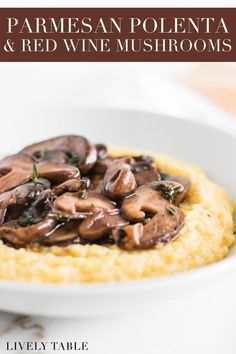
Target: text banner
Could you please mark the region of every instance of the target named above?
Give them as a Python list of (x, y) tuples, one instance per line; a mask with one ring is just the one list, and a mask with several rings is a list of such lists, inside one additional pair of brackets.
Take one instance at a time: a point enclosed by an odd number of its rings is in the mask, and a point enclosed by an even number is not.
[(135, 61), (144, 62), (167, 61), (236, 61), (236, 8), (0, 8), (0, 61), (52, 61), (56, 62), (103, 61)]

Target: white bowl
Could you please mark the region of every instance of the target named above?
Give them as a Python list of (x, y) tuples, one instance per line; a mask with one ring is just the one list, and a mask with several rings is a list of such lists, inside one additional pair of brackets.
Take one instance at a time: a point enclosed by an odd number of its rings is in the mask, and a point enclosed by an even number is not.
[[(62, 108), (58, 109), (47, 107), (43, 108), (35, 107), (35, 110), (25, 111), (19, 114), (16, 120), (11, 115), (2, 122), (0, 133), (2, 154), (11, 153), (32, 142), (52, 136), (70, 133), (84, 135), (94, 142), (102, 142), (123, 147), (142, 149), (165, 153), (202, 166), (208, 175), (226, 188), (232, 197), (236, 198), (236, 170), (233, 165), (234, 158), (233, 154), (236, 150), (236, 139), (233, 132), (221, 131), (217, 129), (185, 120), (150, 113), (108, 109)], [(183, 304), (191, 306), (194, 296), (199, 293), (204, 294), (205, 299), (217, 298), (218, 290), (222, 291), (222, 285), (231, 298), (236, 291), (235, 286), (232, 286), (235, 277), (236, 265), (236, 256), (233, 251), (227, 258), (219, 262), (191, 271), (170, 276), (127, 282), (103, 284), (63, 285), (30, 284), (26, 283), (0, 281), (0, 310), (29, 314), (37, 314), (51, 316), (83, 316), (103, 314), (132, 310), (136, 311), (143, 307), (159, 309), (159, 313), (168, 306), (174, 307)]]

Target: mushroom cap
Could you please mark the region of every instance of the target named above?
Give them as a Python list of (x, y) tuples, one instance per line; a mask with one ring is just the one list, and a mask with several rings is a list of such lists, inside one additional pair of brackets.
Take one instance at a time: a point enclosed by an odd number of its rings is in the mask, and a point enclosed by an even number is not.
[(80, 218), (90, 214), (102, 211), (109, 213), (115, 213), (117, 209), (111, 201), (101, 194), (96, 192), (88, 191), (85, 197), (81, 197), (80, 192), (76, 193), (71, 193), (67, 192), (57, 198), (54, 204), (53, 211), (59, 214), (72, 219)]
[(24, 184), (14, 188), (15, 189), (0, 194), (0, 208), (2, 219), (0, 216), (0, 225), (5, 221), (9, 221), (9, 220), (18, 218), (30, 205), (39, 195), (44, 189), (50, 187), (50, 183), (42, 185), (40, 184), (36, 184), (32, 182), (28, 182)]
[(69, 162), (69, 157), (67, 153), (61, 150), (57, 149), (53, 150), (48, 150), (47, 149), (40, 151), (36, 151), (36, 152), (32, 154), (32, 156), (36, 161), (37, 162), (48, 161), (53, 162), (57, 162), (63, 164), (68, 164)]
[(106, 145), (102, 144), (97, 144), (95, 145), (97, 152), (97, 160), (92, 169), (93, 174), (100, 174), (104, 175), (107, 170), (111, 164), (114, 159), (113, 157), (109, 156), (108, 155), (107, 149)]
[(79, 190), (81, 187), (81, 179), (71, 179), (53, 187), (52, 190), (55, 195), (59, 195), (58, 196), (66, 192), (74, 192), (79, 191)]
[(52, 231), (56, 225), (56, 221), (50, 218), (46, 219), (38, 223), (25, 227), (20, 226), (16, 220), (12, 220), (0, 226), (0, 237), (11, 244), (17, 246), (24, 246), (35, 241), (39, 239), (43, 236)]
[(135, 178), (131, 170), (131, 165), (134, 159), (130, 158), (121, 158), (113, 161), (110, 166), (107, 170), (105, 174), (102, 186), (102, 192), (110, 198), (114, 200), (123, 198), (133, 193), (137, 186)]
[(185, 218), (183, 213), (180, 208), (171, 206), (172, 209), (175, 210), (175, 215), (170, 214), (167, 208), (164, 209), (155, 214), (151, 221), (144, 226), (143, 231), (143, 236), (141, 237), (140, 248), (143, 249), (148, 249), (153, 247), (157, 245), (162, 246), (165, 244), (174, 240), (184, 225), (184, 220)]
[(95, 147), (97, 151), (97, 156), (98, 160), (102, 160), (106, 158), (108, 154), (107, 152), (107, 148), (106, 145), (99, 143), (100, 144), (95, 144)]
[(184, 225), (184, 215), (182, 211), (177, 207), (172, 208), (176, 211), (176, 215), (170, 215), (167, 209), (163, 209), (156, 213), (152, 219), (145, 225), (141, 223), (137, 223), (133, 225), (129, 225), (118, 229), (113, 231), (113, 236), (117, 243), (119, 247), (128, 250), (139, 250), (148, 249), (152, 248), (156, 246), (162, 246), (168, 242), (170, 242), (174, 240)]
[[(9, 156), (4, 159), (0, 162), (0, 193), (8, 191), (32, 179), (34, 174), (33, 170), (33, 166), (35, 162), (33, 158), (23, 153), (18, 154)], [(46, 162), (40, 162), (37, 166), (39, 177), (47, 179), (54, 183), (61, 183), (69, 179), (74, 178), (79, 178), (80, 174), (79, 169), (73, 166), (54, 162)]]
[(30, 164), (32, 165), (35, 161), (32, 157), (27, 155), (27, 154), (22, 153), (18, 153), (16, 154), (15, 154), (7, 156), (0, 161), (0, 174), (2, 174), (2, 172), (4, 176), (4, 170), (5, 168), (7, 173), (9, 169), (10, 168), (17, 168), (22, 169), (26, 168), (27, 169)]
[(151, 188), (159, 191), (163, 198), (172, 202), (176, 205), (179, 205), (182, 200), (184, 199), (185, 195), (185, 190), (183, 185), (175, 181), (171, 180), (165, 180), (163, 181), (153, 182), (149, 185)]
[(153, 164), (153, 160), (151, 157), (147, 156), (141, 156), (143, 155), (134, 157), (133, 156), (134, 162), (132, 165), (132, 173), (133, 171), (138, 186), (151, 183), (152, 182), (161, 180), (160, 179), (160, 174), (156, 167)]
[(33, 200), (32, 199), (31, 195), (35, 196), (41, 192), (45, 189), (50, 187), (50, 183), (49, 181), (47, 185), (37, 184), (36, 184), (32, 182), (27, 182), (27, 183), (20, 185), (9, 191), (0, 194), (0, 209), (4, 209), (14, 204), (22, 204), (27, 205), (29, 201)]
[(128, 222), (123, 219), (119, 214), (110, 214), (102, 212), (97, 213), (87, 217), (81, 224), (79, 228), (79, 232), (82, 237), (87, 240), (91, 241), (95, 241), (100, 239), (108, 235), (111, 229), (124, 226), (128, 224)]
[(153, 247), (156, 245), (161, 245), (174, 239), (184, 224), (184, 215), (181, 209), (171, 203), (162, 196), (160, 191), (154, 189), (150, 186), (144, 186), (139, 187), (136, 191), (135, 194), (128, 198), (123, 200), (121, 209), (126, 218), (131, 222), (139, 222), (144, 220), (146, 213), (154, 215), (149, 222), (142, 227), (140, 226), (129, 225), (119, 230), (115, 234), (116, 239), (121, 248), (128, 249), (148, 249)]
[(97, 160), (94, 166), (93, 167), (92, 172), (96, 174), (104, 175), (108, 169), (111, 165), (114, 159), (114, 158), (111, 157), (109, 156), (101, 160)]
[(113, 237), (119, 247), (128, 250), (138, 249), (140, 245), (140, 240), (143, 235), (143, 224), (141, 223), (135, 223), (137, 224), (129, 225), (125, 226), (125, 227), (114, 229), (112, 232)]
[(146, 213), (154, 214), (157, 213), (160, 207), (160, 204), (163, 204), (165, 202), (160, 193), (148, 186), (145, 185), (138, 188), (137, 189), (134, 194), (127, 198), (123, 200), (121, 207), (121, 211), (130, 222), (136, 222), (143, 221), (145, 217)]
[(188, 178), (181, 176), (176, 176), (168, 174), (162, 174), (162, 181), (165, 182), (172, 182), (177, 183), (183, 187), (183, 190), (175, 195), (174, 202), (177, 206), (178, 205), (184, 201), (188, 194), (191, 186), (191, 182)]
[(48, 234), (43, 236), (39, 241), (41, 244), (50, 246), (65, 243), (71, 242), (78, 237), (79, 233), (78, 232), (78, 225), (79, 225), (78, 221), (74, 220), (70, 220), (70, 221), (64, 224), (58, 225), (52, 232)]
[(53, 197), (50, 189), (45, 189), (47, 190), (42, 191), (35, 199), (27, 210), (27, 212), (31, 217), (33, 222), (35, 223), (40, 221), (48, 217), (48, 214), (51, 209), (53, 201)]
[(38, 169), (39, 176), (48, 180), (55, 184), (62, 183), (70, 179), (77, 179), (81, 176), (80, 175), (79, 169), (73, 166), (54, 162), (42, 162), (37, 165)]
[(90, 176), (90, 181), (91, 183), (90, 190), (92, 190), (92, 191), (101, 193), (103, 182), (103, 175), (99, 174), (95, 174)]
[(81, 136), (73, 135), (64, 135), (66, 136), (61, 136), (43, 141), (26, 147), (21, 152), (31, 155), (33, 155), (38, 152), (43, 151), (60, 150), (68, 154), (73, 158), (75, 155), (79, 159), (76, 164), (80, 170), (82, 174), (87, 173), (93, 166), (97, 159), (97, 151), (95, 146), (91, 145), (87, 139)]
[(11, 189), (30, 180), (32, 176), (32, 168), (34, 161), (32, 158), (24, 154), (17, 154), (5, 157), (4, 159), (0, 161), (0, 194)]

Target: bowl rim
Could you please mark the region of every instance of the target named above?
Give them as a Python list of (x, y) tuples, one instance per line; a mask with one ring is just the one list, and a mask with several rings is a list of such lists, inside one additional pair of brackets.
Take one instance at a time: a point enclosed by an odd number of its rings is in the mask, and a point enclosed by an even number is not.
[[(162, 288), (169, 288), (173, 286), (181, 286), (187, 282), (191, 284), (211, 276), (213, 277), (225, 273), (230, 269), (234, 267), (236, 268), (236, 254), (229, 254), (228, 256), (218, 261), (192, 269), (168, 275), (160, 276), (155, 276), (131, 280), (104, 282), (82, 283), (48, 283), (18, 280), (8, 280), (0, 279), (0, 290), (11, 290), (21, 292), (40, 293), (51, 294), (49, 293), (66, 294), (70, 293), (77, 294), (81, 294), (108, 293), (140, 291), (146, 291), (147, 289)], [(77, 109), (88, 112), (89, 111), (116, 111), (120, 112), (145, 114), (148, 116), (160, 115), (169, 119), (178, 120), (183, 122), (188, 125), (197, 125), (212, 130), (216, 130), (221, 133), (230, 135), (232, 137), (236, 137), (236, 126), (227, 115), (224, 119), (225, 123), (223, 127), (217, 125), (215, 126), (208, 122), (200, 122), (192, 119), (164, 114), (150, 110), (144, 110), (115, 107), (90, 106), (78, 106)]]

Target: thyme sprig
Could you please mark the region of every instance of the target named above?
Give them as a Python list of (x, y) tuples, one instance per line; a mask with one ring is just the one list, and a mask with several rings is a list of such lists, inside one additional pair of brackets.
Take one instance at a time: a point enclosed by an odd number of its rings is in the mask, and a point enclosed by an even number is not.
[(72, 165), (77, 166), (80, 160), (80, 156), (78, 155), (74, 155), (70, 158), (69, 163)]
[(31, 214), (29, 212), (25, 211), (22, 216), (19, 222), (20, 225), (24, 227), (25, 227), (29, 226), (33, 224), (33, 218)]
[(33, 170), (32, 180), (35, 185), (39, 184), (45, 186), (47, 186), (49, 182), (46, 179), (42, 178), (39, 177), (39, 173), (38, 169), (37, 164), (34, 163), (32, 168)]
[(177, 212), (176, 209), (170, 206), (167, 206), (166, 209), (169, 214), (173, 216), (175, 216)]

